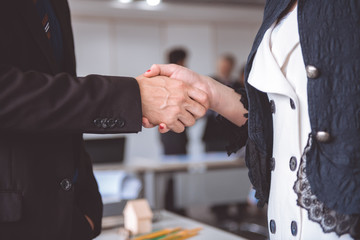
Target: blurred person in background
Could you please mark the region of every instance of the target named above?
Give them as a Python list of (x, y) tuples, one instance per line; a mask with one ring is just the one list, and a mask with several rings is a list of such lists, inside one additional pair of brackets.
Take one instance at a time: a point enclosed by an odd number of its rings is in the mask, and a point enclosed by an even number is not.
[[(211, 110), (206, 113), (206, 122), (203, 133), (202, 139), (205, 145), (205, 152), (220, 152), (225, 151), (225, 148), (228, 142), (228, 139), (225, 133), (224, 133), (222, 125), (216, 120), (217, 113)], [(230, 86), (235, 82), (232, 77), (232, 73), (236, 62), (235, 58), (230, 54), (225, 54), (220, 57), (217, 62), (217, 67), (216, 65), (217, 72), (212, 78), (225, 85)]]
[(212, 78), (224, 84), (229, 86), (233, 84), (234, 80), (232, 75), (236, 62), (236, 61), (235, 57), (231, 54), (224, 54), (218, 58), (216, 68), (216, 74), (212, 76)]
[(245, 79), (244, 75), (245, 71), (245, 65), (242, 65), (240, 69), (238, 77), (232, 85), (233, 88), (236, 89), (245, 88)]
[[(164, 134), (160, 134), (160, 139), (163, 146), (163, 150), (164, 155), (186, 155), (187, 153), (187, 148), (188, 138), (187, 134), (186, 129), (184, 131), (180, 133), (175, 133), (177, 132), (170, 131)], [(186, 66), (187, 52), (185, 49), (181, 48), (176, 48), (171, 50), (170, 50), (167, 57), (168, 63), (172, 64), (176, 64), (182, 66)], [(172, 202), (171, 199), (170, 202)]]

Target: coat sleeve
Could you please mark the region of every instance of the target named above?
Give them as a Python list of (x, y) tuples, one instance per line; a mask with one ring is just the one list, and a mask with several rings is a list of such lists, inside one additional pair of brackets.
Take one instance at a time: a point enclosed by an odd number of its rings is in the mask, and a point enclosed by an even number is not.
[[(218, 114), (217, 119), (222, 125), (227, 139), (229, 143), (226, 147), (226, 148), (228, 155), (235, 153), (244, 146), (246, 145), (248, 137), (248, 125), (247, 121), (243, 126), (240, 127), (234, 124), (222, 116)], [(248, 104), (247, 97), (245, 89), (236, 89), (235, 91), (239, 93), (241, 95), (241, 99), (240, 100), (246, 109), (248, 109)]]
[(74, 77), (66, 73), (62, 73), (54, 76), (39, 72), (33, 71), (24, 72), (12, 66), (0, 65), (0, 132), (53, 133), (60, 133), (128, 133), (141, 131), (141, 116), (142, 118), (140, 91), (136, 80), (128, 77), (117, 77), (94, 75), (83, 77)]

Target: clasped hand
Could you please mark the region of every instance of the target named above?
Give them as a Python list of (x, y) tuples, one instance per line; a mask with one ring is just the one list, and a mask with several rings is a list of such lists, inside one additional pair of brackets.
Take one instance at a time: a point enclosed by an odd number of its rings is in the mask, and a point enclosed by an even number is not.
[(143, 126), (147, 128), (153, 127), (160, 125), (159, 131), (163, 133), (171, 130), (178, 133), (184, 131), (185, 127), (194, 125), (197, 119), (203, 117), (210, 106), (210, 97), (211, 93), (205, 81), (201, 81), (201, 76), (194, 72), (186, 68), (172, 64), (170, 65), (153, 65), (149, 71), (137, 78), (140, 88), (143, 116)]

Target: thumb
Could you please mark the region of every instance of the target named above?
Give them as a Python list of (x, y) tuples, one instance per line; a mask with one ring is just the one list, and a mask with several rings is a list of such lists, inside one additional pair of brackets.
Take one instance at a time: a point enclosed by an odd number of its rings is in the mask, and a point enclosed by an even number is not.
[(150, 68), (150, 69), (145, 72), (144, 75), (145, 77), (149, 78), (153, 77), (158, 76), (160, 72), (160, 68), (158, 64), (153, 64)]
[(143, 117), (142, 119), (142, 123), (143, 127), (148, 128), (152, 128), (156, 126), (151, 123), (150, 122), (146, 117)]
[(160, 123), (159, 126), (158, 130), (160, 134), (161, 133), (166, 133), (170, 131), (170, 130), (165, 123)]
[(175, 64), (153, 64), (149, 70), (145, 73), (144, 72), (144, 76), (149, 78), (152, 77), (160, 75), (161, 76), (171, 77), (174, 73), (176, 71), (183, 67), (180, 66)]

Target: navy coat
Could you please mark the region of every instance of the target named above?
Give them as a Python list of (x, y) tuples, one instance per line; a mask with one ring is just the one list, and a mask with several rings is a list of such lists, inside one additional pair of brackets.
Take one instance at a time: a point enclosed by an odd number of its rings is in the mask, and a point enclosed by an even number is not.
[[(301, 47), (308, 77), (308, 100), (311, 131), (309, 137), (312, 141), (311, 148), (307, 155), (307, 174), (311, 187), (312, 192), (328, 207), (344, 214), (360, 214), (360, 26), (360, 2), (356, 0), (336, 1), (320, 0), (316, 1), (304, 0), (298, 0), (298, 22)], [(265, 7), (263, 22), (256, 37), (248, 59), (245, 74), (245, 78), (249, 109), (248, 120), (248, 135), (246, 162), (249, 169), (249, 177), (256, 191), (256, 197), (260, 200), (258, 204), (263, 205), (268, 201), (270, 185), (270, 160), (272, 156), (273, 140), (271, 106), (266, 94), (257, 90), (247, 83), (248, 78), (257, 49), (267, 29), (287, 10), (290, 0), (280, 1), (268, 0)], [(231, 152), (236, 151), (244, 140), (238, 137), (243, 130), (239, 129), (229, 150)]]

